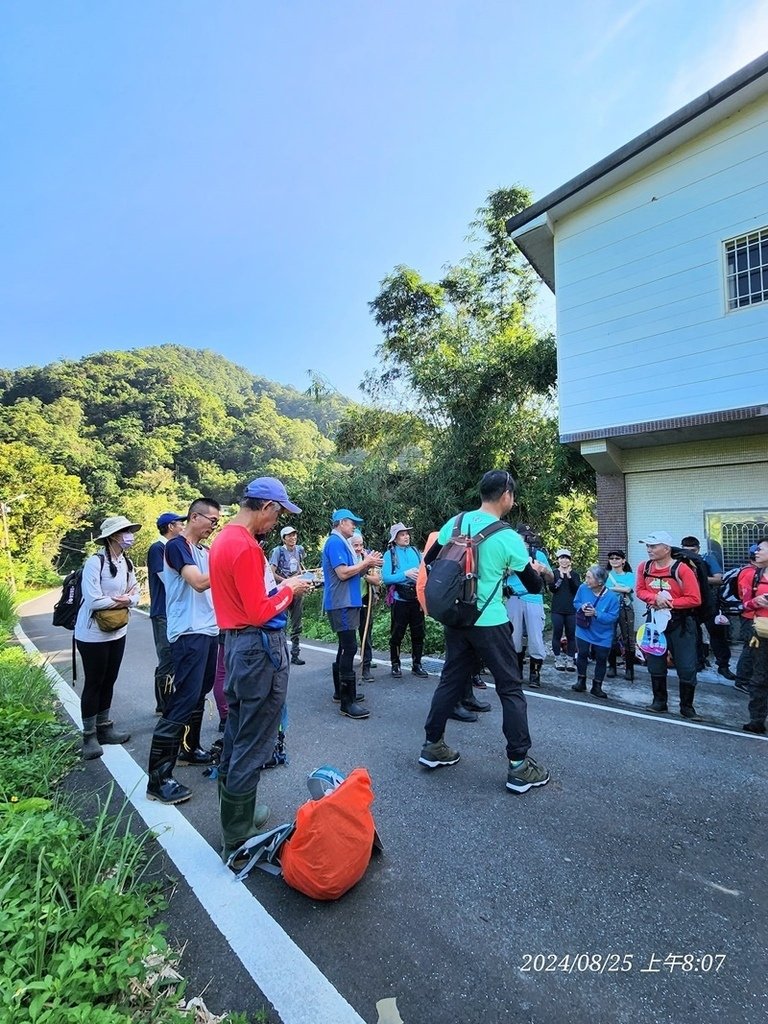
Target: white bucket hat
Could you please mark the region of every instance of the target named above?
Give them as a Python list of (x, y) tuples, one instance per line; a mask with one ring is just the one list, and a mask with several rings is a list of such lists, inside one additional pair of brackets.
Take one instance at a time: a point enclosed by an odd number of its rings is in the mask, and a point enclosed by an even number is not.
[(103, 521), (100, 528), (101, 533), (95, 540), (101, 540), (106, 539), (116, 533), (126, 530), (136, 533), (141, 529), (141, 525), (133, 522), (125, 516), (110, 516)]

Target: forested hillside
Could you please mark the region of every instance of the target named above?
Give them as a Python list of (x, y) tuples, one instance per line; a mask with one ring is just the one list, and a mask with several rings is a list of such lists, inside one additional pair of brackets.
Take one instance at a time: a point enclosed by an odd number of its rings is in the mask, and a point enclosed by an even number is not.
[[(235, 500), (244, 481), (257, 474), (278, 475), (293, 489), (308, 480), (321, 460), (327, 460), (335, 449), (330, 437), (349, 403), (331, 394), (316, 399), (252, 374), (215, 353), (166, 345), (158, 347), (97, 354), (78, 360), (0, 372), (0, 500), (7, 504), (10, 549), (33, 577), (45, 571), (64, 536), (65, 550), (82, 548), (94, 524), (109, 513), (124, 512), (150, 524), (158, 512), (168, 508), (183, 510), (194, 495), (210, 494), (226, 504)], [(152, 539), (146, 532), (139, 551)]]

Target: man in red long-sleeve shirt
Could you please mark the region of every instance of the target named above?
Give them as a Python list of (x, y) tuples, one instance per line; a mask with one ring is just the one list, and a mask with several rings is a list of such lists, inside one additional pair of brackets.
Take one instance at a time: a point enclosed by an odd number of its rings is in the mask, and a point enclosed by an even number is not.
[(738, 588), (745, 612), (752, 615), (754, 635), (750, 642), (753, 650), (753, 663), (752, 676), (749, 686), (750, 697), (749, 704), (750, 721), (742, 727), (745, 731), (760, 734), (766, 734), (766, 717), (768, 713), (768, 637), (757, 631), (768, 621), (768, 537), (760, 539), (755, 548), (754, 561), (755, 568), (745, 567), (738, 576)]
[[(640, 563), (637, 570), (635, 593), (651, 610), (670, 613), (670, 619), (664, 630), (668, 649), (672, 654), (679, 681), (680, 713), (683, 718), (694, 719), (698, 717), (693, 704), (696, 681), (696, 624), (689, 611), (702, 603), (696, 573), (685, 564), (674, 559), (671, 552), (673, 541), (671, 535), (665, 531), (655, 531), (640, 542), (646, 545), (649, 559)], [(653, 701), (648, 710), (660, 713), (667, 712), (667, 656), (646, 654), (646, 662), (651, 677)]]
[(274, 527), (282, 510), (300, 514), (301, 509), (290, 501), (283, 483), (274, 478), (262, 477), (248, 483), (237, 514), (212, 544), (209, 566), (212, 598), (217, 622), (225, 636), (224, 649), (226, 673), (225, 693), (229, 708), (219, 769), (220, 810), (224, 861), (246, 840), (260, 831), (268, 818), (269, 808), (255, 803), (261, 767), (272, 753), (287, 690), (289, 662), (284, 630), (293, 596), (305, 594), (312, 584), (298, 576), (284, 580), (278, 587), (258, 540)]

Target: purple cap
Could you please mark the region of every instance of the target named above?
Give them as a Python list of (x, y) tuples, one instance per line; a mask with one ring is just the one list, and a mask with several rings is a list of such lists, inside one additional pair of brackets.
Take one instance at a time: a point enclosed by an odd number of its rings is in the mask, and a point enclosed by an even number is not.
[(183, 522), (187, 518), (183, 515), (171, 512), (164, 512), (157, 518), (156, 523), (157, 528), (160, 529), (175, 522)]
[(253, 480), (247, 484), (244, 493), (244, 497), (275, 501), (288, 511), (294, 513), (301, 513), (301, 509), (290, 501), (285, 487), (281, 481), (272, 477), (261, 477)]

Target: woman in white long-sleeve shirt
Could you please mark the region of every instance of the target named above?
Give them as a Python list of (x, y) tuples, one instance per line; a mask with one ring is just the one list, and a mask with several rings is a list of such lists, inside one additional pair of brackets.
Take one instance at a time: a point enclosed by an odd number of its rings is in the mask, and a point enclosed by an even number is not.
[(78, 612), (74, 634), (83, 665), (85, 681), (81, 702), (81, 712), (83, 724), (83, 759), (94, 759), (103, 755), (101, 744), (124, 743), (130, 738), (129, 734), (116, 731), (110, 717), (113, 692), (124, 652), (127, 623), (109, 631), (101, 628), (94, 613), (111, 610), (129, 609), (138, 605), (140, 595), (133, 565), (126, 552), (134, 543), (135, 535), (142, 527), (123, 516), (111, 516), (104, 520), (98, 540), (103, 546), (105, 551), (89, 556), (84, 565), (82, 575), (82, 590), (83, 600)]

